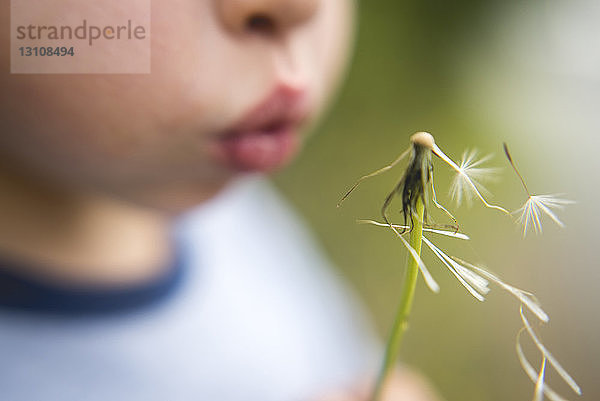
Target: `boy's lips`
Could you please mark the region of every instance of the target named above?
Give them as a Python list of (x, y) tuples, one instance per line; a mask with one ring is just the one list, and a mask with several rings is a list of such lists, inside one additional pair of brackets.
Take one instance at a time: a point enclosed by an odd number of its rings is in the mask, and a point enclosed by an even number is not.
[(218, 159), (223, 161), (231, 167), (239, 171), (271, 171), (282, 166), (291, 160), (299, 148), (300, 140), (298, 131), (308, 112), (305, 91), (282, 86), (278, 86), (273, 92), (257, 105), (249, 110), (239, 121), (230, 128), (221, 133), (214, 142), (214, 152)]

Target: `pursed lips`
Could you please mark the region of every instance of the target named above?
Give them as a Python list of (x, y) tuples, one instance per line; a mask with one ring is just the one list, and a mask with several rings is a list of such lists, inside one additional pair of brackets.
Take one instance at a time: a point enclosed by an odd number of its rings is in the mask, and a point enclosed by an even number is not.
[(299, 129), (308, 114), (308, 105), (306, 99), (306, 91), (283, 85), (278, 85), (265, 99), (252, 108), (236, 123), (230, 128), (219, 134), (215, 142), (215, 153), (218, 159), (224, 162), (230, 167), (239, 171), (272, 171), (284, 165), (291, 160), (298, 150), (300, 142)]

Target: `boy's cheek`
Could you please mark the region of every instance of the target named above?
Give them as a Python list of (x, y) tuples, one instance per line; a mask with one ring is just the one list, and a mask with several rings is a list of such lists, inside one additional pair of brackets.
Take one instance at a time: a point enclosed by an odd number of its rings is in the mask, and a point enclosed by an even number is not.
[(210, 107), (197, 99), (191, 100), (171, 91), (176, 81), (168, 80), (161, 83), (158, 76), (49, 76), (30, 77), (13, 75), (9, 86), (11, 97), (2, 96), (2, 121), (7, 130), (2, 136), (2, 149), (14, 160), (57, 181), (63, 181), (76, 185), (85, 185), (135, 198), (134, 191), (145, 192), (167, 186), (176, 178), (194, 185), (208, 188), (221, 184), (229, 178), (230, 173), (214, 163), (207, 155), (202, 140), (210, 129), (200, 116)]
[[(211, 34), (209, 13), (201, 8), (207, 8), (208, 2), (175, 1), (171, 2), (154, 2), (151, 35), (152, 74), (126, 75), (101, 74), (29, 75), (10, 74), (5, 68), (10, 67), (8, 31), (2, 37), (2, 94), (0, 98), (3, 120), (18, 132), (11, 135), (37, 135), (43, 141), (44, 137), (52, 138), (46, 146), (77, 148), (78, 144), (85, 145), (85, 151), (112, 154), (129, 153), (133, 148), (142, 149), (160, 144), (161, 140), (167, 143), (176, 141), (177, 129), (188, 129), (200, 135), (215, 128), (217, 122), (230, 118), (231, 111), (226, 98), (214, 90), (215, 80), (226, 84), (220, 75), (210, 72), (211, 63), (205, 62), (214, 58), (208, 43), (219, 44)], [(2, 5), (2, 20), (9, 20), (9, 0)]]
[[(12, 141), (14, 151), (25, 135), (27, 144), (45, 148), (47, 158), (55, 157), (69, 163), (82, 159), (104, 159), (108, 162), (122, 159), (123, 164), (130, 158), (140, 162), (143, 155), (148, 163), (187, 159), (201, 164), (205, 157), (203, 139), (232, 123), (242, 109), (262, 93), (268, 85), (268, 80), (260, 76), (254, 76), (242, 65), (251, 58), (241, 53), (237, 57), (229, 56), (235, 52), (217, 33), (216, 23), (200, 10), (179, 9), (178, 14), (184, 18), (174, 25), (169, 13), (162, 15), (159, 8), (167, 6), (161, 2), (154, 10), (152, 29), (152, 74), (114, 75), (110, 74), (23, 75), (3, 73), (2, 83), (3, 93), (0, 98), (2, 120), (10, 129), (5, 140)], [(180, 1), (178, 5), (194, 3)]]

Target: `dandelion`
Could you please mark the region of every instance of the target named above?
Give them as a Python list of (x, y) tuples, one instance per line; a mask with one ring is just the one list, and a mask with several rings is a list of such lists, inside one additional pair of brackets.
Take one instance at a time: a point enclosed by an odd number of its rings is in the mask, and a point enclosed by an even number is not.
[[(480, 182), (494, 178), (498, 171), (498, 168), (481, 167), (482, 164), (491, 159), (492, 155), (488, 155), (480, 159), (477, 159), (477, 150), (471, 150), (463, 153), (457, 174), (455, 175), (450, 187), (450, 197), (455, 200), (457, 206), (460, 206), (464, 197), (469, 208), (473, 200), (476, 196), (474, 189), (475, 188), (487, 195), (490, 193)], [(469, 178), (473, 185), (466, 179)]]
[[(508, 284), (486, 269), (448, 254), (423, 235), (426, 233), (442, 235), (457, 239), (468, 240), (469, 236), (460, 232), (457, 221), (451, 213), (438, 202), (434, 186), (432, 156), (436, 155), (458, 172), (451, 185), (451, 195), (459, 205), (464, 198), (468, 202), (477, 197), (485, 206), (510, 214), (504, 207), (488, 203), (483, 194), (487, 190), (479, 183), (497, 170), (481, 167), (491, 156), (478, 159), (475, 151), (465, 152), (459, 165), (452, 161), (436, 144), (430, 133), (418, 132), (410, 137), (411, 146), (390, 164), (359, 179), (341, 199), (338, 206), (355, 190), (362, 181), (388, 171), (409, 155), (407, 167), (402, 177), (385, 199), (381, 208), (382, 223), (372, 220), (358, 220), (362, 223), (389, 228), (402, 242), (409, 253), (400, 302), (392, 329), (386, 345), (382, 367), (372, 394), (372, 401), (379, 400), (389, 374), (394, 368), (399, 352), (402, 339), (407, 328), (419, 271), (428, 287), (435, 293), (440, 291), (439, 285), (421, 258), (421, 251), (423, 242), (468, 292), (479, 301), (484, 301), (490, 290), (490, 284), (495, 284), (516, 298), (521, 305), (521, 315), (525, 326), (519, 334), (517, 342), (517, 354), (527, 374), (535, 383), (534, 401), (541, 401), (544, 395), (555, 401), (563, 400), (544, 383), (547, 362), (555, 369), (576, 392), (580, 391), (575, 383), (537, 338), (523, 313), (524, 306), (542, 322), (549, 320), (536, 298), (530, 293)], [(571, 201), (549, 196), (531, 196), (521, 178), (529, 197), (528, 201), (521, 210), (526, 232), (529, 225), (540, 228), (540, 211), (547, 213), (557, 224), (563, 225), (550, 208), (559, 208)], [(542, 365), (538, 373), (525, 358), (519, 342), (522, 331), (527, 331), (542, 354)], [(427, 224), (427, 205), (429, 200), (453, 220), (454, 225), (439, 226)], [(388, 210), (396, 198), (400, 198), (402, 203), (403, 224), (393, 223), (388, 216)], [(505, 152), (518, 175), (517, 171), (505, 145)], [(453, 228), (452, 232), (443, 228)]]
[(504, 151), (513, 169), (519, 178), (527, 195), (527, 199), (523, 206), (513, 213), (519, 215), (517, 222), (523, 226), (523, 236), (525, 237), (529, 228), (532, 226), (537, 235), (542, 232), (541, 218), (542, 212), (549, 217), (560, 227), (564, 227), (564, 223), (560, 220), (552, 209), (563, 209), (565, 205), (576, 203), (574, 201), (560, 198), (561, 195), (532, 195), (529, 191), (527, 186), (522, 176), (518, 170), (510, 154), (506, 143), (503, 143)]
[[(365, 179), (382, 173), (390, 169), (409, 154), (408, 165), (401, 179), (387, 196), (384, 201), (381, 210), (381, 214), (386, 226), (390, 228), (400, 239), (411, 255), (407, 263), (406, 276), (403, 287), (400, 303), (392, 331), (387, 344), (382, 369), (373, 392), (373, 401), (378, 400), (384, 387), (385, 382), (395, 365), (398, 355), (402, 338), (407, 327), (408, 319), (412, 306), (419, 271), (421, 271), (428, 286), (435, 292), (439, 291), (439, 287), (420, 258), (423, 229), (427, 216), (425, 207), (428, 199), (428, 185), (431, 183), (434, 195), (433, 183), (432, 149), (435, 145), (432, 135), (423, 131), (410, 136), (411, 146), (389, 165), (360, 178), (341, 199), (337, 206)], [(404, 224), (400, 226), (391, 223), (388, 217), (387, 212), (392, 202), (397, 196), (401, 198)], [(456, 224), (456, 219), (445, 209), (438, 204), (433, 194), (435, 204), (446, 212)], [(408, 232), (409, 236), (408, 242), (402, 235)]]
[[(454, 222), (454, 232), (458, 233), (458, 224), (453, 215), (437, 201), (433, 177), (432, 155), (435, 154), (460, 172), (459, 167), (441, 151), (436, 144), (432, 135), (425, 132), (418, 132), (410, 137), (411, 146), (391, 163), (376, 171), (360, 178), (341, 199), (337, 207), (356, 189), (361, 182), (389, 170), (410, 154), (409, 161), (403, 176), (383, 202), (381, 214), (386, 226), (390, 228), (400, 239), (411, 255), (408, 261), (401, 299), (392, 331), (388, 341), (382, 369), (373, 392), (373, 400), (378, 400), (386, 380), (393, 368), (398, 355), (401, 341), (406, 328), (414, 296), (419, 270), (430, 288), (435, 292), (439, 291), (439, 286), (429, 272), (420, 256), (424, 230), (427, 218), (426, 205), (429, 198), (429, 186), (430, 184), (433, 204), (446, 213)], [(457, 264), (449, 258), (443, 258), (457, 278), (476, 294), (485, 293), (488, 282), (460, 266), (453, 266)], [(390, 222), (387, 212), (395, 197), (401, 197), (404, 225), (395, 225)], [(499, 206), (491, 205), (485, 200), (471, 179), (463, 172), (466, 180), (486, 206), (508, 212)], [(409, 235), (408, 241), (402, 236), (408, 231)], [(440, 257), (442, 252), (434, 251)]]
[[(445, 154), (436, 144), (432, 135), (426, 132), (417, 132), (411, 136), (411, 146), (388, 165), (358, 179), (339, 201), (337, 205), (339, 208), (344, 201), (364, 180), (378, 175), (390, 170), (410, 154), (409, 162), (404, 174), (393, 190), (388, 195), (385, 199), (381, 209), (381, 214), (386, 224), (390, 227), (387, 211), (396, 195), (402, 198), (402, 212), (405, 220), (403, 225), (407, 227), (407, 221), (416, 210), (416, 204), (418, 200), (426, 204), (425, 200), (428, 196), (428, 185), (431, 185), (431, 199), (435, 206), (453, 220), (457, 232), (458, 224), (456, 218), (443, 206), (438, 202), (435, 190), (433, 174), (432, 153), (437, 156), (454, 169), (457, 173), (457, 191), (470, 197), (477, 197), (486, 207), (499, 210), (509, 215), (507, 210), (497, 205), (489, 204), (477, 187), (482, 185), (476, 181), (494, 172), (495, 169), (477, 167), (489, 159), (487, 157), (480, 160), (475, 160), (476, 153), (471, 152), (465, 155), (460, 167)], [(426, 210), (424, 214), (425, 220), (427, 216)]]

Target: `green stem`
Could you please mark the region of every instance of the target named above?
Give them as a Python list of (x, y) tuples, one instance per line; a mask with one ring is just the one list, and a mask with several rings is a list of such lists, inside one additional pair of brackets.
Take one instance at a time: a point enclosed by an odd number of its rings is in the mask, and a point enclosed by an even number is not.
[[(379, 401), (387, 379), (395, 367), (404, 333), (408, 327), (408, 321), (414, 297), (419, 270), (417, 261), (409, 254), (400, 302), (395, 319), (393, 327), (386, 346), (384, 360), (376, 384), (375, 388), (372, 394), (371, 401)], [(424, 203), (419, 199), (416, 205), (416, 215), (411, 216), (412, 220), (412, 229), (410, 233), (409, 243), (420, 257), (421, 252), (424, 209)]]

